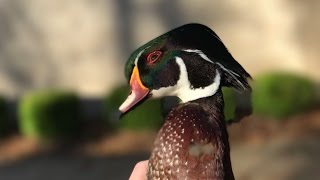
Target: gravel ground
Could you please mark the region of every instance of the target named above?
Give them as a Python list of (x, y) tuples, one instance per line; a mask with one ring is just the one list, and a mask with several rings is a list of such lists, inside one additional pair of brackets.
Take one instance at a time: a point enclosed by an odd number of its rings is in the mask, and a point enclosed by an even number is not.
[(295, 139), (281, 138), (275, 139), (266, 143), (255, 145), (242, 145), (233, 148), (231, 153), (234, 173), (238, 180), (268, 180), (272, 179), (277, 180), (320, 180), (320, 174), (320, 135), (315, 136), (307, 136)]
[[(269, 179), (282, 180), (318, 180), (320, 176), (320, 149), (319, 136), (310, 136), (296, 139), (289, 139), (283, 138), (264, 143), (252, 145), (232, 145), (232, 157), (233, 167), (235, 175), (238, 180), (265, 180)], [(130, 173), (136, 162), (148, 158), (147, 154), (111, 157), (85, 157), (78, 155), (73, 155), (69, 153), (58, 152), (54, 153), (40, 155), (23, 160), (0, 166), (0, 179), (3, 180), (91, 180), (123, 180), (128, 179)]]
[(145, 159), (149, 156), (145, 155), (136, 155), (116, 157), (99, 157), (94, 158), (90, 157), (77, 156), (65, 154), (61, 154), (57, 154), (43, 155), (34, 157), (18, 162), (8, 165), (0, 167), (0, 179), (3, 180), (73, 180), (123, 180), (128, 179), (130, 172), (134, 166), (136, 162), (142, 159)]
[[(38, 147), (36, 143), (19, 136), (15, 136), (0, 141), (0, 180), (109, 180), (127, 180), (136, 162), (143, 160), (148, 158), (148, 153), (143, 153), (133, 154), (133, 152), (148, 152), (153, 143), (155, 133), (145, 132), (134, 133), (128, 132), (120, 132), (110, 137), (103, 138), (97, 141), (79, 144), (79, 145), (70, 149), (48, 151)], [(240, 123), (229, 126), (229, 131), (231, 146), (231, 155), (234, 173), (237, 180), (320, 180), (320, 111), (318, 110), (307, 114), (295, 117), (288, 121), (279, 123), (275, 121), (262, 121), (251, 118), (245, 120)], [(90, 154), (95, 156), (86, 156), (83, 154)], [(131, 153), (133, 155), (119, 155)], [(119, 154), (116, 156), (111, 154)]]

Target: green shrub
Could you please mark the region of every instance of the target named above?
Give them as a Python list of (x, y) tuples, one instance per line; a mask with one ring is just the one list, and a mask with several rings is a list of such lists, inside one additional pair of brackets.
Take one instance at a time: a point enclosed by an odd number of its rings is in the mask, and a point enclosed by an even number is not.
[(236, 102), (236, 97), (235, 90), (231, 88), (224, 87), (222, 88), (224, 103), (224, 114), (226, 121), (233, 120), (235, 118)]
[(125, 86), (122, 86), (115, 89), (110, 95), (105, 98), (105, 110), (108, 122), (108, 125), (113, 124), (120, 128), (131, 129), (137, 130), (140, 129), (152, 129), (150, 130), (158, 129), (161, 125), (163, 121), (162, 117), (161, 112), (160, 100), (154, 99), (149, 99), (138, 106), (134, 109), (124, 115), (118, 120), (119, 117), (113, 116), (118, 110), (119, 107), (125, 100), (128, 95), (129, 87)]
[(1, 137), (7, 134), (8, 130), (8, 115), (6, 107), (6, 103), (4, 98), (0, 97), (0, 137)]
[(315, 87), (313, 83), (308, 79), (297, 75), (286, 73), (274, 73), (270, 74), (266, 74), (255, 79), (253, 90), (252, 99), (254, 113), (279, 119), (288, 117), (298, 113), (304, 110), (310, 106), (314, 103), (315, 93)]
[(315, 102), (316, 106), (320, 107), (320, 83), (318, 83), (320, 82), (316, 83), (315, 87), (316, 85), (315, 89), (316, 93), (315, 94), (316, 98), (315, 96)]
[[(139, 129), (156, 129), (160, 127), (166, 114), (166, 113), (162, 113), (161, 117), (161, 110), (165, 109), (167, 113), (168, 109), (163, 103), (169, 103), (168, 107), (172, 108), (176, 104), (178, 104), (178, 100), (176, 98), (172, 98), (166, 101), (154, 100), (147, 100), (130, 112), (122, 117), (119, 121), (118, 125), (120, 128)], [(117, 112), (120, 105), (125, 100), (128, 95), (129, 87), (125, 86), (121, 86), (123, 87), (116, 88), (110, 95), (106, 97), (105, 102), (106, 115), (108, 120), (108, 126), (112, 125), (112, 121), (118, 118), (115, 112)], [(237, 106), (237, 95), (234, 89), (225, 87), (222, 90), (225, 104), (224, 109), (225, 120), (234, 120)], [(153, 119), (149, 118), (153, 116)]]
[(29, 94), (23, 97), (19, 105), (19, 116), (20, 124), (19, 122), (20, 129), (23, 135), (34, 138), (38, 139), (43, 140), (51, 139), (56, 140), (56, 139), (61, 140), (68, 139), (75, 136), (79, 131), (80, 126), (79, 115), (79, 100), (77, 96), (71, 93), (60, 92), (54, 91), (42, 91)]

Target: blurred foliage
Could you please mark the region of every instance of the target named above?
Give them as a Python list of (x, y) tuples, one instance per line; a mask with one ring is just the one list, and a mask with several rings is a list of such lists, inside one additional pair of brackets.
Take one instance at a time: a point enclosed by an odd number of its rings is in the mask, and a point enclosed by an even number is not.
[(256, 78), (254, 83), (252, 95), (253, 110), (255, 114), (260, 115), (281, 119), (291, 116), (305, 110), (309, 107), (313, 105), (315, 101), (315, 92), (316, 94), (315, 86), (312, 81), (308, 79), (294, 74), (286, 73), (282, 73), (271, 73), (260, 76)]
[[(223, 96), (225, 104), (224, 111), (226, 121), (232, 120), (246, 116), (251, 113), (251, 100), (252, 104), (253, 112), (258, 115), (270, 117), (278, 119), (284, 119), (288, 117), (304, 111), (315, 104), (316, 90), (315, 84), (307, 78), (298, 75), (287, 73), (274, 72), (257, 77), (253, 83), (252, 100), (250, 97), (250, 93), (246, 94), (240, 94), (231, 88), (222, 87)], [(121, 127), (135, 129), (157, 128), (162, 124), (161, 109), (159, 100), (148, 100), (127, 114), (120, 120), (119, 125)], [(115, 112), (128, 95), (128, 87), (121, 87), (114, 90), (105, 100), (105, 106), (113, 112)], [(111, 119), (116, 119), (116, 116), (111, 116), (109, 111), (105, 111), (109, 113), (108, 118)], [(170, 110), (177, 102), (172, 100), (173, 104), (170, 105)]]
[[(119, 107), (125, 100), (128, 95), (129, 90), (129, 86), (122, 86), (115, 89), (110, 95), (106, 97), (105, 102), (106, 116), (108, 120), (108, 127), (117, 125), (121, 128), (136, 129), (156, 129), (160, 127), (166, 114), (179, 102), (176, 98), (166, 99), (159, 100), (149, 99), (138, 106), (133, 110), (126, 114), (121, 118), (117, 124), (113, 123), (115, 119), (119, 118), (116, 113)], [(224, 99), (225, 103), (224, 113), (225, 113), (226, 120), (230, 120), (234, 119), (235, 115), (236, 105), (236, 95), (235, 91), (231, 88), (223, 88)], [(167, 105), (169, 107), (163, 107)], [(162, 112), (164, 110), (167, 112)]]
[(9, 128), (8, 125), (9, 125), (8, 122), (8, 115), (6, 103), (5, 99), (2, 97), (0, 97), (0, 137), (5, 136), (7, 133)]
[[(79, 106), (79, 100), (77, 96), (71, 93), (56, 91), (42, 91), (29, 94), (23, 97), (19, 105), (19, 125), (22, 133), (27, 136), (39, 139), (68, 139), (78, 134), (81, 126)], [(254, 113), (258, 115), (282, 119), (300, 112), (314, 104), (316, 91), (313, 82), (306, 78), (297, 75), (285, 73), (270, 73), (257, 77), (253, 83), (252, 102)], [(157, 129), (163, 124), (163, 117), (165, 114), (161, 113), (163, 108), (160, 100), (149, 99), (138, 106), (126, 114), (119, 120), (118, 108), (124, 102), (128, 95), (129, 90), (129, 86), (122, 86), (117, 88), (109, 95), (104, 98), (104, 111), (107, 122), (107, 126), (113, 128), (121, 128), (138, 130), (145, 129)], [(222, 88), (225, 104), (224, 111), (226, 120), (233, 120), (237, 115), (238, 106), (244, 106), (242, 102), (244, 94), (237, 94), (233, 88)], [(5, 101), (0, 97), (0, 136), (6, 129), (7, 115), (5, 107)], [(177, 103), (176, 99), (167, 101), (171, 103), (169, 110)]]
[(27, 95), (23, 97), (19, 105), (19, 118), (20, 122), (19, 124), (21, 131), (25, 136), (35, 138), (41, 140), (67, 140), (73, 137), (79, 133), (80, 124), (79, 117), (79, 100), (77, 96), (71, 93), (62, 92), (56, 91), (43, 91), (39, 92), (35, 92)]
[(234, 89), (226, 87), (223, 87), (222, 90), (224, 102), (224, 113), (225, 119), (226, 121), (233, 120), (235, 118), (236, 102), (236, 94)]
[(109, 125), (119, 128), (132, 129), (136, 130), (147, 129), (145, 130), (152, 129), (158, 129), (162, 125), (163, 119), (161, 112), (161, 105), (160, 100), (156, 99), (149, 99), (144, 102), (127, 113), (120, 118), (115, 115), (119, 111), (118, 109), (123, 102), (124, 102), (127, 97), (130, 90), (128, 86), (120, 86), (122, 87), (115, 88), (110, 95), (107, 96), (104, 101), (105, 111), (106, 117)]

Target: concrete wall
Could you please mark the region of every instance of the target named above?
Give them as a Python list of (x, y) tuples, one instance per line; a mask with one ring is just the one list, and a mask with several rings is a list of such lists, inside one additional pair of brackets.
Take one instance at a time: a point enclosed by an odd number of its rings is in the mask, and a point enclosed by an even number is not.
[(256, 74), (277, 69), (293, 71), (308, 75), (320, 81), (320, 59), (319, 44), (320, 20), (320, 1), (309, 0), (303, 1), (274, 0), (222, 1), (203, 0), (195, 1), (177, 1), (165, 0), (157, 1), (139, 0), (135, 1), (123, 0), (79, 0), (75, 1), (61, 0), (0, 0), (0, 94), (16, 97), (31, 90), (53, 88), (73, 90), (84, 96), (95, 97), (105, 94), (116, 85), (124, 82), (123, 71), (123, 66), (130, 52), (147, 41), (173, 28), (185, 23), (196, 22), (208, 25), (218, 33), (236, 59), (252, 74)]

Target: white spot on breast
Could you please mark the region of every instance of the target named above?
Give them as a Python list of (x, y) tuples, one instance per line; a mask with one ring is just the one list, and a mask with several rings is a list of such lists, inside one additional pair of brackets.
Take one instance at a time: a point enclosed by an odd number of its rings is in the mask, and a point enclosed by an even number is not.
[(205, 144), (198, 143), (196, 144), (192, 144), (189, 146), (189, 150), (188, 150), (190, 155), (198, 157), (201, 155), (205, 154), (210, 155), (208, 154), (213, 154), (216, 150), (216, 146), (212, 145), (211, 143)]
[(170, 166), (173, 166), (173, 161), (171, 161), (170, 164)]

